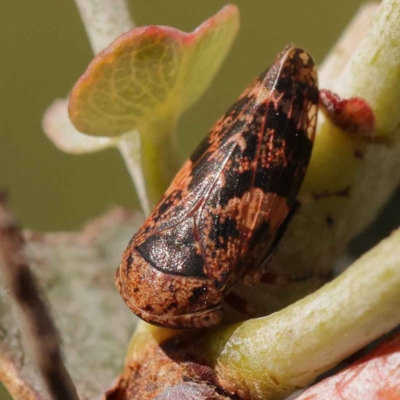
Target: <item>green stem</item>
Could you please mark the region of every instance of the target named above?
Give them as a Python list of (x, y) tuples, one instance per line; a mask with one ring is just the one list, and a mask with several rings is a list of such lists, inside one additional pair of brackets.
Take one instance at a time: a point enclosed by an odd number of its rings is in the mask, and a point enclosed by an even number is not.
[(145, 181), (142, 169), (141, 153), (140, 134), (136, 131), (124, 135), (124, 136), (116, 142), (116, 146), (120, 151), (130, 174), (136, 190), (141, 207), (145, 215), (150, 214), (150, 207), (147, 192)]
[(180, 165), (175, 140), (176, 136), (174, 132), (176, 125), (175, 119), (165, 119), (158, 121), (146, 125), (145, 130), (141, 130), (142, 167), (146, 184), (149, 201), (151, 207), (155, 205), (160, 199), (170, 184), (174, 176)]
[(375, 112), (378, 133), (393, 137), (394, 133), (399, 134), (398, 128), (400, 121), (400, 114), (397, 109), (400, 101), (400, 0), (383, 0), (380, 5), (379, 10), (372, 22), (369, 30), (363, 41), (352, 56), (334, 88), (341, 96), (348, 97), (356, 95), (366, 99)]
[(399, 304), (400, 300), (400, 229), (358, 260), (343, 274), (313, 294), (276, 313), (264, 318), (250, 320), (238, 325), (219, 329), (204, 338), (204, 346), (207, 350), (206, 357), (213, 360), (220, 380), (227, 382), (229, 387), (246, 388), (253, 399), (277, 399), (287, 395), (291, 392), (310, 383), (321, 373), (328, 370), (346, 357), (400, 324)]

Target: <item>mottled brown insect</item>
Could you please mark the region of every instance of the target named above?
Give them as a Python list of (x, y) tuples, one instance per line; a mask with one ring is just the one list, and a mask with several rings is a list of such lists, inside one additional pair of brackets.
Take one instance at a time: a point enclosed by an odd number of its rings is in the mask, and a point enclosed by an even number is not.
[(275, 62), (248, 87), (233, 106), (220, 119), (178, 173), (171, 185), (138, 232), (133, 237), (124, 253), (122, 262), (116, 273), (116, 284), (122, 296), (132, 311), (148, 323), (177, 328), (206, 328), (220, 323), (223, 314), (222, 301), (240, 278), (256, 281), (264, 269), (281, 227), (294, 204), (310, 159), (315, 131), (318, 102), (317, 72), (312, 58), (305, 50), (289, 46), (276, 58)]

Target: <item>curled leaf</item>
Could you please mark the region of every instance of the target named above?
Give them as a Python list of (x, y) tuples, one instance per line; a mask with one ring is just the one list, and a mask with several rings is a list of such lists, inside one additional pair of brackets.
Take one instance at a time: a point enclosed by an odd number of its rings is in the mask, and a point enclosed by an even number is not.
[(236, 6), (230, 5), (225, 7), (217, 14), (206, 21), (191, 33), (186, 33), (170, 27), (150, 26), (133, 29), (117, 38), (112, 44), (96, 56), (74, 87), (70, 95), (69, 114), (74, 125), (82, 132), (96, 136), (116, 136), (135, 129), (139, 129), (155, 120), (170, 119), (174, 120), (197, 100), (208, 86), (225, 57), (236, 35), (239, 24), (238, 10)]

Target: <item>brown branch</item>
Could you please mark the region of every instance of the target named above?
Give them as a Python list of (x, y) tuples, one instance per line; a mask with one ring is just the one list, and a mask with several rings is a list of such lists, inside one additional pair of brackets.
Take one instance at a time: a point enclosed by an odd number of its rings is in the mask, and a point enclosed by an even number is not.
[[(113, 387), (105, 395), (102, 400), (166, 400), (170, 399), (201, 400), (211, 399), (216, 400), (238, 400), (244, 398), (232, 392), (228, 392), (223, 386), (213, 368), (206, 364), (202, 359), (203, 350), (200, 346), (204, 332), (196, 332), (186, 331), (179, 334), (161, 328), (149, 327), (146, 323), (141, 323), (135, 335), (127, 357), (125, 369)], [(155, 337), (150, 333), (154, 329)]]
[(19, 313), (23, 327), (23, 333), (32, 351), (33, 359), (37, 366), (48, 392), (52, 399), (63, 400), (78, 400), (78, 396), (74, 385), (63, 363), (60, 346), (60, 341), (57, 330), (30, 269), (28, 259), (24, 253), (25, 243), (15, 218), (5, 207), (6, 199), (5, 193), (0, 192), (0, 268), (6, 285)]

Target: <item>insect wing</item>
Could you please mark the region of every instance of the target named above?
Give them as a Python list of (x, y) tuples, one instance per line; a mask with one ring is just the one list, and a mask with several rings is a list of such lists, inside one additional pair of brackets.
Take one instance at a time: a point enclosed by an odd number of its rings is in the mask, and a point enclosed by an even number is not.
[(304, 50), (291, 47), (280, 54), (274, 64), (251, 85), (228, 112), (223, 116), (180, 171), (163, 198), (139, 234), (145, 240), (135, 239), (139, 251), (155, 268), (167, 273), (212, 278), (215, 285), (222, 290), (230, 282), (234, 282), (244, 271), (255, 260), (254, 252), (265, 253), (294, 202), (301, 184), (310, 158), (315, 127), (318, 96), (316, 72), (313, 60)]
[[(208, 238), (204, 233), (204, 206), (209, 198), (218, 198), (223, 190), (221, 183), (221, 172), (227, 170), (233, 153), (240, 158), (240, 151), (237, 141), (248, 121), (238, 117), (244, 113), (251, 114), (251, 110), (255, 105), (254, 100), (256, 96), (252, 94), (240, 98), (219, 121), (180, 170), (158, 205), (137, 234), (133, 238), (131, 242), (146, 259), (157, 269), (165, 273), (202, 277), (210, 277), (210, 271), (214, 271), (210, 263), (214, 263), (221, 258), (219, 254), (213, 253), (214, 244), (212, 241), (215, 235), (211, 234)], [(241, 180), (232, 182), (231, 191), (237, 192), (241, 191)], [(223, 258), (235, 262), (237, 257), (231, 252)], [(252, 92), (258, 93), (260, 82), (254, 83)], [(215, 221), (211, 217), (207, 223), (211, 226), (215, 226)], [(210, 228), (212, 232), (216, 232), (214, 228)], [(226, 263), (220, 268), (227, 267)], [(211, 216), (208, 212), (206, 218)], [(229, 232), (223, 233), (229, 235)]]
[[(242, 235), (248, 232), (243, 261), (240, 267), (247, 272), (259, 269), (268, 257), (271, 250), (271, 245), (276, 243), (276, 237), (294, 204), (305, 175), (311, 156), (316, 126), (319, 94), (316, 68), (313, 60), (307, 52), (298, 48), (288, 47), (278, 57), (265, 76), (263, 87), (267, 89), (265, 100), (261, 102), (253, 118), (255, 127), (253, 133), (259, 136), (259, 145), (255, 154), (255, 164), (250, 196), (253, 200), (246, 202), (248, 206), (247, 218), (242, 219), (246, 225), (241, 227)], [(260, 91), (260, 98), (265, 97)]]
[(295, 201), (310, 159), (315, 130), (318, 101), (317, 75), (313, 60), (304, 50), (288, 46), (277, 58), (273, 64), (248, 87), (239, 99), (217, 123), (178, 173), (166, 193), (129, 244), (116, 275), (116, 284), (126, 302), (134, 312), (147, 321), (165, 326), (201, 328), (219, 324), (222, 316), (221, 301), (237, 280), (246, 274), (255, 276), (261, 272), (271, 249), (280, 235), (280, 229)]

